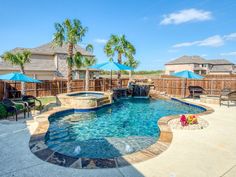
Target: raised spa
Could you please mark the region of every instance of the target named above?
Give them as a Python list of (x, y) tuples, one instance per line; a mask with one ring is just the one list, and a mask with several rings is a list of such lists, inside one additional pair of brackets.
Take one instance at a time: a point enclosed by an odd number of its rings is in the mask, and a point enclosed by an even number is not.
[(61, 94), (57, 95), (57, 104), (61, 106), (73, 108), (78, 109), (91, 109), (99, 107), (113, 103), (112, 102), (112, 93), (108, 92), (93, 92), (88, 91), (84, 92), (75, 92), (67, 94)]

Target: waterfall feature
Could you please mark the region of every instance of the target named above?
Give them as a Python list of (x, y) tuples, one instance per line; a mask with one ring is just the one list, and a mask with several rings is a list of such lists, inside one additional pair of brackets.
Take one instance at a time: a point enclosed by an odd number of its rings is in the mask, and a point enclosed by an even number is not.
[(133, 84), (132, 87), (133, 87), (132, 96), (135, 97), (149, 97), (150, 85), (142, 84)]

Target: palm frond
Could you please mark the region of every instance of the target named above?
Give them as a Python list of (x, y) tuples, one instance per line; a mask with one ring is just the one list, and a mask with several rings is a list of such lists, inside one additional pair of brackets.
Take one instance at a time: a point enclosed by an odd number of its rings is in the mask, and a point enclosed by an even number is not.
[(74, 56), (73, 61), (74, 65), (78, 68), (81, 68), (84, 64), (83, 65), (84, 59), (84, 58), (82, 54), (78, 52), (76, 52), (76, 54)]
[(95, 64), (97, 60), (95, 57), (86, 57), (85, 56), (83, 65), (86, 67), (87, 67), (91, 66)]
[(68, 56), (66, 62), (67, 60), (67, 64), (69, 67), (73, 67), (74, 63), (73, 58)]
[(93, 45), (92, 44), (88, 44), (85, 49), (87, 49), (85, 50), (91, 53), (93, 53), (94, 49)]
[(62, 46), (63, 44), (64, 41), (65, 43), (65, 31), (62, 25), (58, 23), (55, 23), (55, 27), (56, 31), (53, 35), (53, 47), (58, 46)]

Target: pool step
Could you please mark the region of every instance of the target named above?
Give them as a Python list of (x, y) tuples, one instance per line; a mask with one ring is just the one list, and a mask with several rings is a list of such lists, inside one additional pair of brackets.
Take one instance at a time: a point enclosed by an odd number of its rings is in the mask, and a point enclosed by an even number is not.
[(110, 103), (110, 101), (109, 97), (104, 97), (102, 98), (101, 98), (98, 100), (97, 101), (98, 106), (100, 106)]

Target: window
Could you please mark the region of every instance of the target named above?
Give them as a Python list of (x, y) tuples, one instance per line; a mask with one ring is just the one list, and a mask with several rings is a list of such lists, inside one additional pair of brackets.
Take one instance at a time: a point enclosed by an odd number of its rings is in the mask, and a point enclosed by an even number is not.
[(169, 75), (171, 75), (175, 73), (175, 71), (174, 70), (170, 70), (169, 73)]
[(78, 72), (76, 71), (72, 71), (72, 80), (74, 80), (78, 79)]
[(199, 70), (195, 70), (194, 73), (199, 74), (201, 72)]
[(83, 71), (79, 71), (79, 79), (85, 79), (85, 72)]

